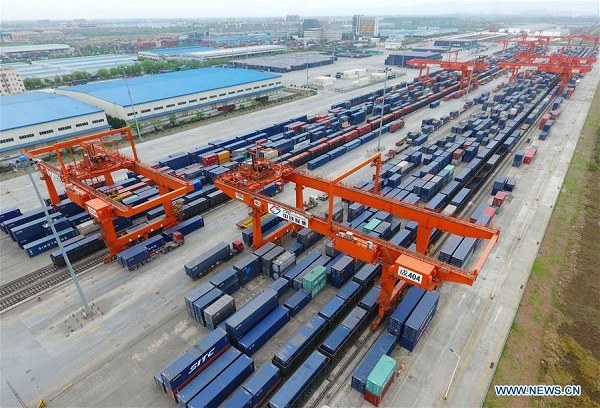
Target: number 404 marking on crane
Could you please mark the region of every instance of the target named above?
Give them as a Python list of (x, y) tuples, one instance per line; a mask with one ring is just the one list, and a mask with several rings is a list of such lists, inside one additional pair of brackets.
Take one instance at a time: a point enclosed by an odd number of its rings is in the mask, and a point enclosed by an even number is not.
[(422, 283), (423, 276), (420, 274), (416, 272), (410, 270), (403, 267), (400, 267), (398, 271), (399, 276), (403, 277), (414, 282), (418, 284)]
[(308, 227), (308, 219), (302, 215), (299, 214), (269, 203), (268, 208), (269, 213), (281, 218), (299, 225), (303, 227)]

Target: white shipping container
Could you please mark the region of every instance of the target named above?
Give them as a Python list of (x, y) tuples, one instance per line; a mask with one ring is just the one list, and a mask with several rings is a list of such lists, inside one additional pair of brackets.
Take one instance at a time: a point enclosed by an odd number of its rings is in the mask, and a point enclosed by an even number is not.
[(272, 273), (276, 273), (280, 276), (286, 271), (296, 263), (296, 258), (294, 252), (285, 252), (274, 260), (272, 264)]
[(450, 215), (454, 214), (456, 212), (457, 208), (455, 205), (447, 205), (442, 212), (443, 214)]
[(268, 149), (263, 151), (263, 157), (266, 159), (272, 159), (278, 157), (278, 151), (275, 149)]
[(77, 232), (81, 235), (87, 235), (94, 232), (99, 230), (100, 229), (100, 225), (94, 220), (90, 220), (76, 226)]

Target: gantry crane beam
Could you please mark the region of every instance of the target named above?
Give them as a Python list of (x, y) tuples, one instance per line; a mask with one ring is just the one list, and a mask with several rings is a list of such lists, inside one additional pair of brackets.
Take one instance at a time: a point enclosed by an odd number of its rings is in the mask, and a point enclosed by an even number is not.
[(517, 61), (521, 61), (529, 64), (533, 63), (540, 64), (551, 64), (556, 65), (556, 64), (576, 66), (589, 65), (593, 64), (598, 60), (594, 57), (584, 57), (565, 55), (546, 55), (526, 53), (521, 52), (516, 54), (514, 57)]
[(466, 88), (471, 81), (473, 73), (489, 69), (490, 65), (488, 61), (482, 58), (478, 58), (473, 60), (461, 62), (453, 61), (430, 60), (424, 59), (412, 59), (407, 62), (408, 64), (419, 68), (419, 74), (418, 79), (422, 81), (423, 75), (423, 70), (426, 69), (424, 80), (429, 80), (429, 71), (430, 67), (437, 66), (448, 70), (461, 72), (460, 89)]
[(592, 68), (590, 65), (553, 64), (545, 63), (532, 63), (517, 61), (503, 61), (498, 63), (499, 67), (508, 69), (512, 71), (511, 82), (516, 81), (519, 70), (534, 70), (543, 72), (554, 73), (560, 75), (561, 79), (560, 89), (562, 90), (568, 83), (573, 75), (591, 72)]
[[(46, 185), (52, 203), (57, 204), (60, 200), (53, 180), (58, 179), (64, 184), (68, 198), (82, 207), (95, 219), (100, 223), (104, 239), (113, 256), (131, 243), (147, 236), (159, 229), (171, 227), (179, 221), (171, 201), (193, 190), (193, 185), (188, 181), (159, 171), (139, 161), (130, 128), (122, 128), (60, 142), (48, 146), (23, 152), (31, 159), (37, 159), (37, 166)], [(135, 206), (127, 205), (112, 198), (96, 188), (98, 180), (106, 185), (114, 184), (112, 173), (121, 170), (129, 170), (141, 176), (150, 179), (149, 183), (157, 187), (159, 194)], [(112, 221), (118, 217), (130, 218), (159, 206), (163, 206), (165, 215), (118, 235)], [(117, 150), (119, 141), (128, 142), (133, 156), (127, 156)], [(53, 154), (58, 160), (58, 166), (40, 159), (49, 154)], [(67, 162), (68, 154), (72, 155), (72, 162)], [(83, 157), (75, 159), (78, 154)], [(114, 150), (109, 147), (114, 144)]]
[[(242, 174), (247, 174), (249, 166), (244, 171), (236, 170), (215, 179), (215, 185), (231, 198), (243, 202), (252, 209), (253, 221), (253, 243), (255, 247), (284, 235), (288, 231), (305, 227), (332, 239), (336, 249), (368, 263), (382, 262), (381, 289), (379, 315), (373, 326), (377, 326), (393, 306), (407, 285), (414, 285), (433, 291), (443, 280), (472, 286), (499, 237), (499, 230), (472, 223), (388, 198), (343, 184), (342, 180), (357, 170), (371, 163), (376, 165), (375, 185), (377, 185), (380, 172), (381, 155), (377, 154), (339, 177), (328, 179), (282, 165), (262, 160), (263, 184), (278, 181), (295, 183), (295, 207), (275, 200), (260, 193), (260, 185), (254, 183), (250, 189)], [(332, 218), (334, 196), (360, 203), (418, 223), (417, 232), (417, 252), (415, 253), (359, 231), (334, 222)], [(472, 270), (463, 270), (426, 256), (431, 233), (434, 228), (462, 236), (489, 240)], [(303, 209), (303, 191), (305, 187), (329, 193), (329, 210), (327, 219), (316, 216)], [(290, 222), (264, 240), (260, 226), (260, 218), (266, 211)]]

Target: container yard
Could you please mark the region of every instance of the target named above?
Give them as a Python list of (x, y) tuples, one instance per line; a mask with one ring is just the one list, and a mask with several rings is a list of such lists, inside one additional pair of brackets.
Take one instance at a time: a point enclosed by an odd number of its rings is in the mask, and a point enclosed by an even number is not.
[[(410, 74), (344, 93), (325, 91), (282, 108), (277, 106), (145, 143), (136, 143), (129, 127), (83, 137), (23, 152), (45, 202), (40, 206), (26, 175), (2, 182), (0, 215), (2, 270), (0, 297), (2, 356), (1, 386), (3, 406), (45, 404), (49, 406), (283, 407), (410, 406), (481, 406), (510, 329), (599, 80), (596, 46), (569, 46), (564, 57), (546, 56), (544, 62), (531, 62), (517, 45), (477, 58), (459, 52), (459, 62), (413, 59)], [(64, 259), (71, 263), (92, 309), (85, 315)]]

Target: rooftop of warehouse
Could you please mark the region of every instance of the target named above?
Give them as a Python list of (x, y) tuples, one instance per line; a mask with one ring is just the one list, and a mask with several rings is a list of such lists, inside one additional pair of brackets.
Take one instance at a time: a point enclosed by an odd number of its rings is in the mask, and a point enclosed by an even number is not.
[(131, 106), (127, 88), (128, 87), (134, 104), (146, 103), (159, 100), (193, 94), (280, 77), (279, 75), (238, 68), (202, 68), (189, 70), (130, 78), (126, 81), (122, 79), (91, 83), (75, 86), (59, 88), (62, 90), (82, 93), (122, 106)]
[(147, 53), (161, 55), (180, 55), (185, 53), (194, 52), (211, 51), (215, 49), (213, 47), (195, 46), (189, 47), (165, 48), (160, 49), (146, 50), (141, 53)]
[(101, 112), (103, 111), (95, 107), (66, 96), (50, 93), (37, 91), (3, 96), (0, 96), (0, 131), (18, 128), (74, 117)]
[(389, 54), (392, 55), (397, 55), (414, 57), (425, 58), (438, 55), (440, 54), (437, 52), (428, 52), (430, 51), (425, 52), (419, 51), (407, 51), (405, 52), (394, 52)]

